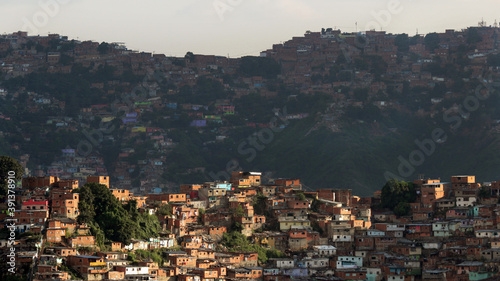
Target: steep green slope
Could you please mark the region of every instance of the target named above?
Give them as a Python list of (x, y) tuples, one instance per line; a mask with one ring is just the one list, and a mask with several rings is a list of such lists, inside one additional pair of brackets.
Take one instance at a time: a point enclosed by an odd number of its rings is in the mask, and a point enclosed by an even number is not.
[[(486, 130), (474, 130), (474, 124), (470, 123), (463, 126), (462, 130), (454, 133), (443, 130), (448, 138), (442, 143), (429, 144), (432, 132), (438, 127), (429, 120), (414, 118), (406, 126), (399, 128), (394, 132), (380, 123), (352, 125), (335, 134), (324, 127), (306, 136), (307, 126), (312, 124), (311, 120), (305, 120), (291, 126), (283, 132), (258, 155), (255, 161), (242, 166), (265, 171), (275, 171), (274, 175), (282, 177), (299, 177), (309, 188), (352, 188), (355, 194), (367, 196), (380, 189), (386, 181), (386, 173), (408, 180), (413, 180), (419, 175), (435, 178), (441, 177), (442, 181), (449, 181), (450, 175), (463, 174), (475, 174), (480, 181), (498, 180), (498, 175), (500, 144), (497, 136), (491, 134)], [(427, 139), (427, 152), (415, 142), (422, 142)], [(413, 169), (400, 163), (408, 161)]]

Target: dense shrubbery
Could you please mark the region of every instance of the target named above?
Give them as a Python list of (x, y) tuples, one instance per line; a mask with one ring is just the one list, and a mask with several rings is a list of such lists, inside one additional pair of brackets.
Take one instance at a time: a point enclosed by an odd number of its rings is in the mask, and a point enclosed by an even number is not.
[(408, 215), (410, 211), (410, 207), (409, 203), (415, 202), (416, 198), (416, 192), (412, 182), (399, 181), (395, 179), (391, 179), (386, 183), (382, 189), (382, 206), (393, 210), (396, 215), (401, 216)]
[(228, 233), (224, 233), (223, 237), (222, 244), (223, 245), (233, 252), (240, 251), (249, 251), (258, 253), (258, 259), (259, 263), (263, 264), (267, 262), (269, 258), (275, 258), (286, 257), (283, 253), (275, 249), (267, 249), (255, 244), (251, 244), (249, 240), (242, 234), (235, 231), (233, 231)]
[(274, 60), (270, 58), (257, 57), (251, 56), (247, 56), (241, 58), (239, 69), (238, 69), (240, 74), (246, 76), (261, 76), (268, 79), (275, 78), (281, 73), (281, 66)]
[(24, 174), (24, 170), (22, 166), (13, 158), (8, 156), (0, 156), (0, 199), (4, 198), (8, 192), (8, 187), (10, 183), (8, 178), (9, 176), (9, 172), (13, 171), (15, 173), (15, 177), (14, 182), (19, 182)]
[(160, 230), (160, 226), (157, 217), (144, 213), (139, 213), (136, 205), (136, 201), (133, 200), (123, 205), (110, 191), (105, 185), (93, 184), (87, 184), (74, 191), (80, 194), (80, 200), (79, 204), (80, 214), (78, 217), (78, 223), (86, 223), (90, 226), (92, 234), (96, 236), (96, 241), (98, 246), (102, 247), (105, 241), (116, 241), (128, 244), (133, 238), (140, 239), (144, 239), (157, 236)]

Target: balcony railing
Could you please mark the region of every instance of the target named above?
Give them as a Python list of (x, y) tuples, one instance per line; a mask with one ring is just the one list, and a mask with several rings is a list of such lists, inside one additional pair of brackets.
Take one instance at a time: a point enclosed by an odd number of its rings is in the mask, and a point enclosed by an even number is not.
[(107, 273), (108, 270), (105, 268), (103, 269), (90, 269), (89, 268), (88, 273), (93, 274), (102, 274)]

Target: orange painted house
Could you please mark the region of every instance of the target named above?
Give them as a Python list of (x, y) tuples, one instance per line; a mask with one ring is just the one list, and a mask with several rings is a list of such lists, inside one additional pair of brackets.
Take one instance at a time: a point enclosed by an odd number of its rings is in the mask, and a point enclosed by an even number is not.
[(475, 182), (475, 176), (471, 175), (460, 175), (456, 176), (452, 176), (451, 179), (452, 190), (465, 189), (477, 189), (481, 187), (481, 184)]
[(76, 248), (60, 247), (55, 247), (55, 253), (60, 256), (64, 256), (65, 257), (73, 255), (77, 255), (77, 251)]
[(304, 201), (298, 200), (291, 200), (287, 202), (287, 204), (288, 208), (295, 209), (309, 209), (311, 204), (308, 200)]
[(301, 186), (300, 181), (300, 179), (276, 179), (274, 182), (275, 185), (282, 186), (300, 187)]
[(231, 264), (235, 265), (236, 264), (240, 264), (241, 260), (241, 259), (240, 255), (235, 254), (221, 253), (215, 253), (215, 259), (218, 260), (219, 263), (226, 264)]
[(208, 234), (209, 235), (213, 238), (220, 239), (218, 238), (222, 238), (223, 234), (227, 232), (227, 227), (223, 226), (207, 226), (207, 230)]
[(183, 193), (170, 194), (166, 194), (165, 193), (161, 194), (148, 194), (147, 197), (147, 202), (161, 202), (167, 204), (165, 203), (178, 202), (186, 202), (187, 200), (187, 195)]
[(63, 238), (66, 234), (66, 230), (62, 228), (58, 227), (49, 227), (47, 230), (46, 235), (48, 243), (49, 242), (55, 243), (59, 243), (62, 242), (62, 236)]
[(95, 237), (93, 236), (78, 236), (68, 239), (68, 244), (72, 247), (94, 247), (95, 245)]
[(319, 199), (323, 199), (336, 202), (339, 202), (343, 204), (343, 206), (350, 206), (351, 204), (352, 190), (350, 189), (319, 189), (318, 191), (317, 189)]
[(218, 272), (216, 269), (209, 269), (211, 268), (203, 269), (200, 268), (193, 270), (192, 273), (197, 275), (201, 277), (203, 281), (205, 279), (209, 280), (214, 279), (219, 277)]
[(435, 201), (444, 197), (448, 188), (448, 184), (442, 183), (426, 183), (421, 185), (421, 203), (425, 205), (433, 205)]
[(70, 190), (75, 189), (79, 187), (79, 181), (75, 179), (67, 179), (65, 180), (59, 180), (54, 183), (53, 182), (53, 187), (57, 188), (72, 189)]
[(110, 187), (109, 184), (109, 177), (105, 176), (88, 176), (87, 179), (87, 183), (95, 183), (104, 185), (108, 188)]
[(228, 269), (228, 278), (230, 278), (236, 280), (251, 280), (252, 275), (252, 271), (248, 269), (240, 268), (237, 268), (233, 269)]
[(52, 211), (53, 216), (58, 216), (62, 217), (75, 218), (79, 215), (78, 205), (79, 201), (79, 194), (75, 193), (71, 193), (70, 191), (63, 191), (62, 193), (58, 192), (53, 192), (51, 198), (52, 199), (51, 203)]
[(237, 171), (233, 171), (231, 174), (231, 178), (230, 180), (231, 184), (235, 187), (242, 187), (257, 186), (261, 185), (261, 177), (262, 173), (258, 172), (249, 172)]
[(184, 194), (188, 194), (194, 191), (197, 191), (202, 188), (202, 185), (200, 184), (192, 184), (188, 185), (180, 185), (180, 192)]
[(116, 271), (109, 271), (108, 273), (107, 271), (106, 278), (108, 280), (121, 280), (125, 279), (125, 274), (124, 272)]
[(68, 256), (66, 260), (67, 265), (71, 267), (80, 273), (84, 278), (89, 280), (94, 279), (104, 279), (108, 271), (106, 263), (103, 258), (95, 256), (79, 255), (74, 256)]
[(168, 259), (169, 260), (171, 265), (174, 266), (179, 266), (191, 268), (195, 268), (196, 266), (196, 257), (189, 256), (185, 255), (180, 255), (178, 256), (169, 256)]
[(126, 189), (110, 189), (110, 190), (115, 197), (121, 202), (123, 202), (123, 203), (133, 199), (133, 193), (130, 193), (130, 191)]

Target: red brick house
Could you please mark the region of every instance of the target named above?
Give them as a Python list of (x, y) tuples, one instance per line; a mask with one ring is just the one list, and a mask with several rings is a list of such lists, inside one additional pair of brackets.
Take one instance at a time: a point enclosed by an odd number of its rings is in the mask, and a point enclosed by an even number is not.
[(78, 236), (68, 239), (68, 244), (72, 247), (94, 247), (95, 245), (95, 237), (93, 236)]
[(78, 255), (74, 256), (67, 256), (67, 265), (71, 267), (80, 273), (85, 279), (90, 280), (97, 280), (104, 279), (108, 271), (106, 264), (103, 258), (97, 256)]
[(79, 194), (75, 193), (71, 193), (71, 191), (62, 190), (64, 191), (56, 191), (52, 192), (51, 200), (52, 214), (53, 216), (57, 217), (57, 216), (61, 217), (76, 218), (79, 214), (78, 208), (79, 198)]

